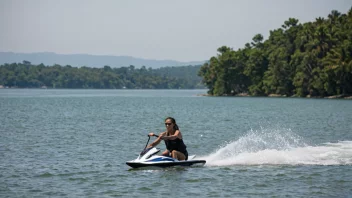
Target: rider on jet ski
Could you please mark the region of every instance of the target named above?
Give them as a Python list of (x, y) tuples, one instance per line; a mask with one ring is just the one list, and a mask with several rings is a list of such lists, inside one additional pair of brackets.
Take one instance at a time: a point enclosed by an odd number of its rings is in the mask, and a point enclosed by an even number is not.
[[(165, 120), (166, 131), (161, 133), (160, 134), (158, 138), (152, 143), (147, 147), (154, 147), (159, 144), (163, 139), (166, 145), (166, 150), (161, 154), (164, 156), (170, 156), (178, 160), (187, 160), (188, 158), (188, 153), (186, 149), (186, 146), (183, 141), (181, 132), (180, 131), (175, 119), (171, 117), (167, 117)], [(156, 135), (152, 132), (148, 134), (150, 135), (148, 136), (154, 136)]]

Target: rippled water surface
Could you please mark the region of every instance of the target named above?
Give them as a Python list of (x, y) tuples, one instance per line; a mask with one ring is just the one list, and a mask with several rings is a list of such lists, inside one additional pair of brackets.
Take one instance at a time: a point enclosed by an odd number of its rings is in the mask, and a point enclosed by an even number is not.
[[(202, 97), (206, 90), (54, 90), (26, 89), (0, 89), (0, 197), (164, 197), (286, 197), (352, 197), (352, 100), (347, 100), (280, 98), (222, 97)], [(164, 117), (173, 116), (179, 125), (190, 154), (196, 154), (198, 159), (205, 159), (208, 163), (203, 167), (179, 167), (160, 169), (130, 169), (124, 162), (134, 159), (146, 144), (148, 131), (161, 132), (164, 128)], [(164, 149), (164, 145), (160, 143), (159, 148)]]

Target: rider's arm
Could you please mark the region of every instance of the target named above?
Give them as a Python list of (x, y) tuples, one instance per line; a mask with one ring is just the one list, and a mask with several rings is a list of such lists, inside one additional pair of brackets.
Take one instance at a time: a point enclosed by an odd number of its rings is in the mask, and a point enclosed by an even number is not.
[(178, 139), (176, 138), (182, 139), (182, 136), (180, 131), (178, 130), (176, 130), (174, 134), (174, 135), (167, 136), (163, 136), (162, 139), (165, 140), (173, 140)]
[[(160, 143), (162, 139), (162, 138), (165, 134), (165, 132), (161, 133), (160, 133), (159, 137), (153, 142), (147, 147), (154, 147)], [(149, 136), (154, 136), (154, 133), (149, 133)]]

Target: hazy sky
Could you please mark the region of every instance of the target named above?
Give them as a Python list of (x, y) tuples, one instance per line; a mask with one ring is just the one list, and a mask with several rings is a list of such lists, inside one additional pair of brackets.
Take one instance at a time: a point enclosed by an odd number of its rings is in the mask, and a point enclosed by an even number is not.
[(319, 17), (326, 17), (333, 10), (337, 10), (342, 13), (346, 13), (352, 6), (352, 0), (173, 0), (76, 0), (0, 0), (0, 52), (53, 52), (63, 54), (84, 54), (130, 56), (151, 59), (169, 59), (181, 61), (193, 61), (208, 60), (211, 56), (215, 56), (218, 48), (224, 45), (237, 49), (243, 47), (245, 43), (250, 42), (255, 34), (260, 33), (267, 39), (270, 30), (277, 29), (290, 17), (296, 18), (302, 23), (314, 20)]

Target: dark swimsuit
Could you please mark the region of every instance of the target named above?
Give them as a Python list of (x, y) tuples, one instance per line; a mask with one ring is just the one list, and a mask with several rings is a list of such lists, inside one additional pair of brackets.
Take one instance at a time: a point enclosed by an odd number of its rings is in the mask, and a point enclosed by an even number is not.
[(186, 145), (184, 143), (182, 139), (176, 138), (178, 139), (172, 140), (164, 140), (166, 145), (167, 151), (168, 149), (170, 153), (174, 150), (178, 151), (184, 154), (185, 156), (185, 160), (189, 159), (188, 158), (188, 153), (186, 149)]

